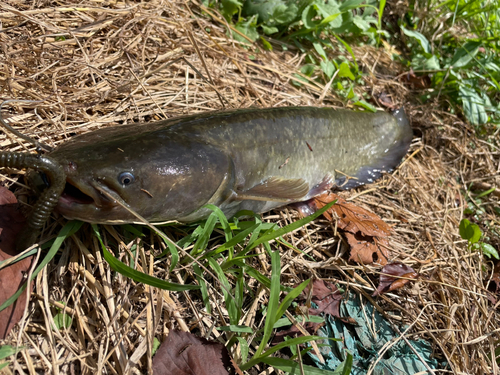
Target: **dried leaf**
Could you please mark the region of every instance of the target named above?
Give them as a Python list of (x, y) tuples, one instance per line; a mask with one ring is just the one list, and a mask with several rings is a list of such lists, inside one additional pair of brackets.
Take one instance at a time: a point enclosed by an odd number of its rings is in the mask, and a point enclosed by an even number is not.
[(410, 281), (409, 279), (417, 279), (419, 275), (413, 268), (404, 264), (398, 262), (394, 262), (385, 266), (381, 272), (380, 280), (379, 285), (373, 295), (374, 296), (392, 291), (398, 289), (402, 287)]
[[(344, 297), (334, 284), (319, 279), (315, 279), (312, 284), (312, 296), (311, 300), (319, 307), (316, 309), (309, 308), (309, 313), (312, 315), (318, 315), (323, 312), (331, 315), (337, 318), (340, 318), (340, 302)], [(303, 292), (303, 294), (307, 295), (311, 287), (310, 283)]]
[(153, 374), (158, 375), (170, 374), (181, 375), (217, 375), (242, 374), (241, 370), (233, 363), (225, 346), (219, 343), (207, 340), (187, 332), (172, 330), (169, 334), (156, 353), (153, 359)]
[[(13, 193), (6, 188), (0, 186), (0, 261), (3, 261), (17, 254), (16, 245), (17, 236), (24, 225), (25, 219), (18, 207), (17, 201)], [(27, 273), (31, 265), (32, 257), (27, 258), (1, 269), (0, 270), (0, 305), (13, 295), (24, 282), (24, 277)], [(18, 299), (10, 306), (0, 312), (0, 339), (4, 339), (8, 334), (12, 328), (22, 317), (27, 302), (26, 298), (27, 294), (23, 292)]]
[(413, 89), (417, 89), (419, 90), (429, 88), (431, 84), (431, 79), (429, 75), (418, 76), (412, 71), (414, 70), (410, 70), (407, 74), (404, 74), (400, 75), (400, 81), (405, 84), (409, 86)]
[(345, 233), (348, 242), (351, 247), (351, 249), (349, 261), (353, 261), (362, 264), (370, 264), (375, 263), (383, 266), (387, 264), (389, 254), (388, 247), (389, 244), (387, 239), (378, 237), (364, 236), (358, 233), (357, 234)]
[[(309, 283), (297, 299), (303, 301), (303, 305), (296, 307), (301, 315), (305, 309), (309, 315), (319, 315), (322, 313), (330, 314), (336, 318), (344, 319), (340, 317), (340, 302), (344, 297), (334, 284), (318, 279), (314, 279), (312, 283)], [(273, 340), (273, 343), (278, 343), (284, 340), (284, 336), (297, 337), (302, 336), (301, 331), (294, 325), (288, 329), (278, 332)], [(306, 322), (303, 326), (310, 335), (317, 333), (315, 332), (325, 323)], [(311, 308), (310, 303), (312, 300), (319, 308)]]
[(364, 236), (385, 237), (391, 235), (391, 227), (383, 221), (379, 216), (353, 204), (348, 202), (339, 196), (333, 193), (326, 193), (313, 199), (318, 209), (321, 208), (333, 200), (337, 199), (337, 203), (330, 209), (323, 214), (328, 220), (332, 220), (335, 215), (339, 218), (338, 227), (344, 230), (353, 233), (361, 232)]

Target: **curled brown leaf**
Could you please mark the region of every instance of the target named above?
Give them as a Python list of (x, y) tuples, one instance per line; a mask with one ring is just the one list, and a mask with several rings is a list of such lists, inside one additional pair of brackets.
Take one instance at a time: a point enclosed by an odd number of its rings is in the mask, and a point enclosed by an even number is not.
[(373, 295), (374, 296), (392, 291), (400, 288), (407, 284), (412, 279), (414, 280), (418, 278), (419, 274), (411, 267), (399, 262), (395, 262), (386, 265), (382, 270), (381, 273), (379, 285)]
[(329, 192), (314, 198), (314, 201), (318, 209), (335, 200), (338, 202), (323, 214), (327, 219), (332, 220), (335, 214), (339, 219), (339, 228), (352, 233), (360, 232), (363, 236), (382, 237), (386, 237), (391, 235), (391, 227), (382, 220), (379, 216), (353, 204), (348, 202), (336, 194)]
[(351, 248), (349, 261), (353, 261), (358, 263), (367, 265), (375, 263), (383, 266), (387, 264), (389, 255), (388, 247), (389, 243), (387, 239), (378, 237), (364, 236), (358, 233), (354, 234), (349, 233), (345, 233), (346, 238)]
[(207, 340), (187, 332), (172, 330), (169, 334), (156, 353), (153, 359), (153, 375), (173, 374), (178, 375), (224, 375), (241, 374), (241, 372), (232, 361), (225, 346), (219, 343)]

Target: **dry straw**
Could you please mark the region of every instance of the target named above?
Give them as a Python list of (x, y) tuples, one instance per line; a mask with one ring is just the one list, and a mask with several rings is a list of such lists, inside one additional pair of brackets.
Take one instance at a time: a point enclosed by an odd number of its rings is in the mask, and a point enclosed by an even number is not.
[[(76, 134), (112, 125), (170, 117), (222, 108), (217, 91), (226, 99), (226, 108), (314, 105), (343, 106), (332, 90), (312, 79), (299, 88), (291, 83), (305, 57), (294, 47), (273, 41), (273, 53), (231, 40), (226, 35), (227, 24), (212, 10), (213, 22), (197, 3), (161, 0), (134, 2), (86, 0), (67, 6), (58, 2), (5, 0), (0, 3), (0, 99), (45, 100), (33, 107), (12, 104), (4, 114), (19, 131), (55, 147)], [(366, 93), (389, 95), (397, 105), (405, 104), (416, 131), (410, 157), (395, 173), (370, 186), (348, 193), (355, 203), (376, 213), (396, 229), (391, 244), (394, 259), (404, 262), (428, 277), (403, 289), (373, 300), (371, 296), (380, 269), (348, 265), (345, 245), (339, 240), (333, 224), (319, 219), (285, 238), (305, 254), (282, 247), (283, 283), (290, 286), (312, 276), (335, 279), (349, 289), (363, 295), (395, 322), (413, 325), (405, 337), (429, 339), (437, 356), (448, 361), (449, 369), (435, 373), (478, 374), (500, 373), (491, 356), (499, 339), (498, 325), (500, 318), (497, 305), (490, 303), (484, 282), (491, 277), (492, 264), (478, 252), (469, 252), (457, 229), (470, 193), (464, 188), (474, 184), (479, 187), (500, 186), (500, 150), (475, 138), (474, 131), (457, 117), (430, 105), (420, 106), (414, 98), (418, 95), (394, 79), (402, 70), (383, 49), (358, 48), (354, 51), (367, 76)], [(227, 323), (227, 315), (220, 303), (220, 287), (209, 290), (214, 313), (207, 314), (195, 293), (170, 293), (139, 284), (114, 273), (102, 259), (97, 240), (87, 225), (65, 244), (61, 253), (38, 275), (22, 329), (17, 328), (4, 343), (27, 347), (12, 362), (11, 371), (26, 374), (113, 374), (148, 373), (154, 336), (163, 340), (170, 328), (190, 330), (224, 343), (224, 337), (213, 328)], [(125, 261), (133, 246), (137, 249), (137, 269), (165, 279), (170, 260), (153, 258), (150, 246), (161, 252), (154, 240), (127, 240), (112, 227), (103, 228), (104, 240), (113, 239), (120, 244), (120, 257)], [(260, 303), (267, 302), (267, 292), (249, 279), (248, 286), (255, 289), (255, 301), (248, 301), (242, 323), (262, 328), (262, 319), (256, 319)], [(58, 307), (74, 317), (72, 327), (65, 330), (54, 330), (51, 321)], [(284, 225), (296, 219), (296, 212), (286, 209), (268, 214), (264, 219)], [(15, 150), (32, 149), (30, 144), (1, 133), (1, 149)], [(484, 206), (483, 222), (499, 223), (491, 208), (498, 203), (498, 196), (490, 195)], [(192, 272), (189, 266), (175, 269), (170, 279), (182, 283)], [(56, 218), (45, 228), (44, 239), (56, 234), (64, 219)], [(269, 259), (262, 253), (253, 264), (265, 274), (270, 272)], [(210, 79), (210, 83), (200, 78), (183, 59), (170, 64), (181, 56)], [(3, 183), (10, 186), (14, 182), (3, 177)], [(27, 190), (19, 185), (21, 196)]]

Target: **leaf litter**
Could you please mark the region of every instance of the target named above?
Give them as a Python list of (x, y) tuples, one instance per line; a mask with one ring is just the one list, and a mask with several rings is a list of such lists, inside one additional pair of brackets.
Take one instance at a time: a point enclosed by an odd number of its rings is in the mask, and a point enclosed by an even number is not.
[(396, 262), (385, 265), (381, 271), (380, 280), (377, 289), (372, 295), (375, 296), (385, 293), (393, 291), (402, 287), (412, 280), (417, 279), (419, 275), (413, 268), (409, 266), (399, 262)]
[(337, 201), (332, 207), (323, 214), (330, 221), (337, 221), (338, 227), (345, 232), (344, 234), (351, 248), (349, 261), (353, 261), (358, 263), (367, 265), (375, 263), (383, 266), (387, 264), (389, 257), (389, 243), (386, 238), (391, 235), (392, 231), (391, 227), (382, 220), (379, 216), (351, 203), (334, 193), (326, 191), (323, 195), (313, 198), (315, 205), (318, 209), (323, 207), (330, 202)]
[(227, 349), (223, 344), (211, 341), (201, 337), (194, 335), (189, 332), (184, 332), (175, 330), (171, 330), (166, 339), (161, 345), (157, 351), (153, 359), (153, 375), (160, 375), (170, 374), (181, 375), (224, 375), (243, 374), (232, 360)]
[[(18, 206), (17, 200), (13, 193), (3, 186), (0, 186), (0, 262), (5, 262), (10, 258), (18, 254), (16, 247), (16, 242), (17, 236), (25, 225), (25, 219)], [(25, 281), (34, 256), (29, 256), (12, 264), (0, 268), (0, 305), (7, 301), (19, 288)], [(6, 338), (12, 328), (23, 316), (27, 300), (25, 292), (11, 305), (0, 312), (0, 339)]]

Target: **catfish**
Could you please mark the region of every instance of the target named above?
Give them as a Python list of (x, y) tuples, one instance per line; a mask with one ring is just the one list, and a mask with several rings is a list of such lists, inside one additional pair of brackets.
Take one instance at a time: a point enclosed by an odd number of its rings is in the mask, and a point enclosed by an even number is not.
[(242, 209), (261, 213), (290, 203), (305, 202), (332, 188), (349, 189), (373, 182), (385, 172), (390, 172), (399, 164), (407, 152), (412, 139), (412, 131), (403, 109), (391, 114), (383, 112), (371, 113), (318, 107), (280, 107), (260, 109), (255, 108), (210, 112), (174, 118), (151, 123), (125, 125), (105, 128), (74, 137), (47, 155), (62, 166), (66, 175), (66, 185), (55, 210), (67, 218), (102, 224), (117, 224), (141, 222), (124, 205), (152, 223), (172, 221), (191, 222), (206, 218), (211, 212), (205, 205), (210, 204), (217, 205), (229, 218)]

